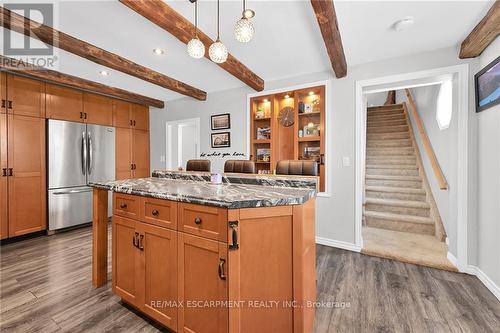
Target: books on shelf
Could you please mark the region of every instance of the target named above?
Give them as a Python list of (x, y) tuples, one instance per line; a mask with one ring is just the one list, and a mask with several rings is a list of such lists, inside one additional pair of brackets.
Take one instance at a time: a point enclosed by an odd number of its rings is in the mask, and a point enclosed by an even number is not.
[(261, 140), (270, 139), (271, 135), (271, 128), (269, 127), (258, 127), (257, 130), (257, 140)]
[(271, 153), (271, 149), (265, 148), (259, 148), (256, 150), (257, 162), (270, 162)]

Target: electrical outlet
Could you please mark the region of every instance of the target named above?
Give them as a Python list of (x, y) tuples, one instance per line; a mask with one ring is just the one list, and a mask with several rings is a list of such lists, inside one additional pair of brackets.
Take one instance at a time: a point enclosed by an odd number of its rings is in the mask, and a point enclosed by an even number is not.
[(348, 167), (351, 166), (350, 159), (349, 157), (344, 156), (343, 159), (343, 165), (344, 167)]
[(163, 155), (161, 155), (160, 158), (160, 162), (165, 162), (166, 160), (165, 156)]

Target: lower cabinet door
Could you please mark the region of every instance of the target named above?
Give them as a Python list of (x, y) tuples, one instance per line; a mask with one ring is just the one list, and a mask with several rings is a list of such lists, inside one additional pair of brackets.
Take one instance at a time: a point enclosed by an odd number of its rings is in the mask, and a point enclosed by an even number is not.
[(143, 312), (164, 325), (175, 331), (177, 331), (177, 232), (160, 227), (140, 222), (136, 222), (136, 230), (142, 238), (139, 245), (140, 251), (138, 283), (138, 301)]
[(133, 138), (132, 133), (132, 129), (116, 128), (115, 139), (115, 176), (117, 180), (124, 179), (128, 179), (132, 178), (132, 140)]
[(113, 292), (119, 296), (125, 301), (135, 306), (139, 306), (137, 299), (138, 291), (138, 267), (140, 255), (139, 254), (140, 250), (134, 244), (136, 242), (136, 221), (114, 215), (112, 223), (112, 286)]
[(216, 333), (228, 332), (228, 309), (224, 303), (228, 300), (227, 285), (227, 244), (178, 232), (178, 297), (180, 304), (178, 314), (178, 332), (203, 333)]

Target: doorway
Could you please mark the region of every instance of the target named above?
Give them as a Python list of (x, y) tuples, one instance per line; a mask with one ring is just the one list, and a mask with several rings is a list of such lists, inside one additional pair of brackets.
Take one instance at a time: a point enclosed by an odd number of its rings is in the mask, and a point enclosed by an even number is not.
[[(408, 260), (407, 252), (420, 243), (420, 235), (407, 237), (406, 230), (397, 226), (388, 232), (380, 232), (383, 228), (388, 229), (395, 225), (394, 221), (397, 214), (405, 214), (408, 222), (422, 233), (432, 234), (430, 226), (424, 226), (416, 223), (423, 222), (428, 215), (426, 211), (433, 203), (425, 199), (425, 175), (419, 179), (424, 168), (430, 178), (435, 176), (423, 165), (418, 165), (418, 153), (425, 159), (426, 154), (416, 141), (412, 143), (412, 136), (405, 137), (406, 125), (411, 128), (412, 118), (405, 124), (404, 114), (411, 114), (403, 109), (402, 96), (391, 106), (369, 106), (368, 94), (386, 92), (392, 90), (402, 92), (443, 82), (444, 78), (453, 76), (456, 104), (453, 108), (455, 120), (455, 140), (450, 148), (455, 154), (456, 169), (454, 171), (453, 198), (454, 202), (450, 205), (448, 222), (445, 233), (449, 240), (449, 246), (441, 239), (440, 258), (464, 272), (467, 266), (467, 169), (468, 77), (468, 65), (460, 65), (449, 67), (356, 82), (356, 230), (356, 245), (366, 253), (424, 265), (431, 256), (428, 251), (419, 257), (425, 260)], [(395, 187), (403, 194), (394, 194), (386, 193), (390, 187)], [(371, 227), (376, 229), (365, 229), (367, 215), (371, 220)], [(414, 136), (419, 140), (419, 129), (414, 125)], [(417, 159), (416, 167), (410, 165), (414, 157)], [(408, 200), (404, 206), (400, 199)], [(408, 247), (398, 247), (404, 242)], [(386, 138), (394, 140), (385, 143)], [(434, 196), (439, 196), (433, 189)], [(417, 215), (410, 219), (411, 214)], [(387, 157), (380, 154), (392, 155)], [(445, 86), (443, 92), (449, 87)]]
[(200, 118), (193, 118), (189, 119), (166, 122), (166, 156), (165, 165), (167, 170), (178, 170), (185, 169), (186, 162), (191, 159), (197, 159), (200, 155)]

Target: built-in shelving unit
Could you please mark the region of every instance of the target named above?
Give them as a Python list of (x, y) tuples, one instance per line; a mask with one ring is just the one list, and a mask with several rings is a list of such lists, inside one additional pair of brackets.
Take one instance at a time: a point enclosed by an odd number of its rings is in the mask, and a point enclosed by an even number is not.
[(320, 178), (320, 192), (325, 190), (325, 171), (324, 167), (325, 147), (325, 85), (290, 91), (285, 91), (270, 95), (251, 97), (250, 102), (250, 141), (251, 159), (256, 162), (257, 173), (275, 173), (276, 163), (280, 160), (317, 160)]

